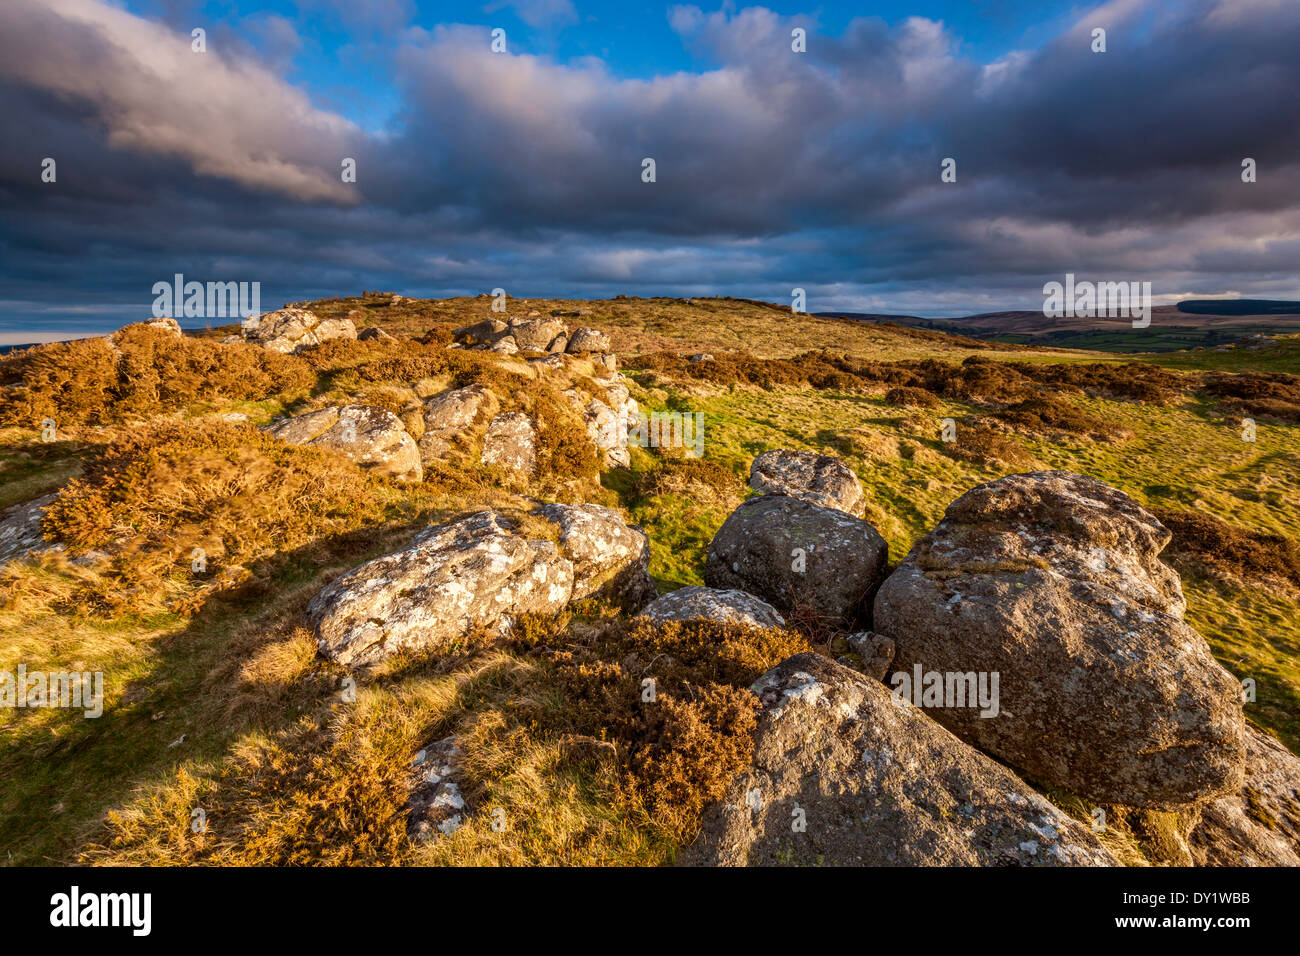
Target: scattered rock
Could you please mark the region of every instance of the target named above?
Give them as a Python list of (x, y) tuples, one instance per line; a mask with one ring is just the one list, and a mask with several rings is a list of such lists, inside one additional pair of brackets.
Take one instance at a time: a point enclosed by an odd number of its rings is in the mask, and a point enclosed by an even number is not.
[(999, 675), (1000, 713), (983, 719), (977, 707), (938, 707), (930, 713), (958, 736), (1046, 784), (1054, 784), (1097, 802), (1167, 810), (1237, 789), (1242, 777), (1244, 724), (1240, 685), (1214, 660), (1203, 638), (1182, 620), (1185, 606), (1178, 575), (1157, 558), (1171, 534), (1132, 499), (1097, 480), (1065, 472), (1051, 471), (1011, 476), (978, 486), (950, 505), (937, 528), (920, 541), (881, 587), (875, 601), (874, 628), (897, 642), (896, 670)]
[(536, 437), (534, 427), (528, 416), (522, 412), (506, 412), (496, 415), (490, 422), (484, 439), (481, 460), (484, 465), (498, 465), (510, 470), (531, 474), (536, 464)]
[(695, 353), (687, 357), (688, 362), (696, 363), (708, 361), (716, 361), (713, 355), (709, 353)]
[(348, 318), (322, 320), (312, 312), (298, 308), (286, 308), (247, 319), (241, 323), (241, 329), (246, 340), (272, 351), (287, 353), (293, 352), (300, 348), (338, 338), (357, 339), (354, 323)]
[(371, 665), (398, 651), (437, 650), (479, 631), (507, 633), (521, 613), (556, 613), (569, 602), (573, 585), (573, 566), (551, 541), (525, 539), (508, 519), (496, 512), (484, 511), (426, 529), (406, 549), (368, 561), (334, 581), (313, 598), (307, 608), (322, 655), (344, 665)]
[(650, 555), (649, 538), (640, 527), (627, 525), (615, 510), (595, 504), (546, 504), (536, 514), (560, 527), (559, 545), (562, 553), (573, 565), (573, 601), (605, 592), (632, 609), (638, 609), (659, 596), (648, 569)]
[(840, 510), (818, 506), (802, 499), (778, 495), (765, 495), (743, 502), (725, 521), (710, 543), (704, 576), (706, 584), (715, 588), (737, 588), (757, 595), (788, 614), (801, 606), (820, 616), (850, 621), (856, 618), (885, 572), (888, 545), (870, 524)]
[(819, 655), (807, 652), (783, 661), (754, 683), (763, 708), (755, 734), (752, 766), (731, 787), (726, 800), (705, 811), (699, 838), (682, 856), (687, 865), (824, 865), (835, 866), (966, 865), (1077, 866), (1117, 864), (1087, 827), (1073, 820), (1000, 765), (951, 735), (917, 708), (899, 707), (885, 686)]
[(851, 469), (839, 459), (811, 452), (780, 449), (762, 453), (752, 462), (749, 483), (759, 493), (785, 495), (801, 499), (826, 508), (834, 508), (858, 517), (864, 514), (865, 499), (860, 481)]
[(1300, 759), (1271, 737), (1254, 727), (1248, 727), (1246, 735), (1245, 778), (1241, 790), (1204, 805), (1200, 823), (1191, 833), (1190, 844), (1194, 863), (1205, 866), (1300, 866)]
[(383, 330), (377, 326), (370, 326), (360, 331), (357, 336), (357, 341), (396, 341), (396, 338)]
[(497, 353), (510, 355), (517, 354), (520, 350), (513, 336), (507, 335), (496, 340), (491, 346), (487, 347), (489, 351)]
[(657, 621), (681, 621), (701, 619), (744, 624), (762, 628), (785, 628), (786, 622), (771, 605), (752, 595), (739, 590), (720, 590), (706, 587), (688, 586), (671, 592), (653, 601), (644, 608), (639, 615)]
[(391, 412), (377, 406), (348, 405), (325, 408), (265, 426), (269, 433), (291, 444), (326, 447), (342, 452), (357, 464), (401, 481), (419, 482), (423, 476), (420, 452), (416, 442), (405, 430), (400, 419)]

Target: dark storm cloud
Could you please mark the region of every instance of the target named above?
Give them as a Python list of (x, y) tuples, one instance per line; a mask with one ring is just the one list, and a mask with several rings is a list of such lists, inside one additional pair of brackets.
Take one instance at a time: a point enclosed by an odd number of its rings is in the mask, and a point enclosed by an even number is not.
[[(378, 286), (448, 294), (504, 286), (516, 294), (717, 293), (785, 298), (795, 284), (809, 289), (812, 307), (948, 312), (1030, 304), (1043, 280), (1067, 271), (1152, 278), (1158, 292), (1294, 293), (1300, 214), (1300, 6), (1275, 0), (1116, 1), (1083, 13), (1073, 27), (1043, 47), (982, 65), (959, 56), (959, 39), (931, 20), (857, 20), (838, 38), (817, 34), (815, 20), (750, 9), (727, 15), (674, 7), (669, 20), (683, 42), (714, 65), (702, 70), (631, 81), (595, 59), (564, 64), (528, 55), (492, 54), (481, 28), (411, 29), (394, 37), (393, 66), (404, 108), (394, 131), (376, 135), (317, 105), (280, 76), (280, 54), (258, 62), (247, 52), (192, 54), (187, 35), (93, 0), (9, 0), (0, 10), (0, 106), (14, 131), (0, 154), (0, 197), (4, 201), (2, 313), (21, 312), (15, 302), (148, 305), (151, 284), (180, 270), (193, 277), (262, 280), (264, 303)], [(285, 23), (266, 21), (256, 45), (289, 52), (298, 39)], [(1260, 163), (1259, 183), (1242, 184), (1239, 163), (1248, 155)], [(338, 163), (347, 155), (358, 162), (358, 184), (341, 183)], [(793, 26), (810, 28), (806, 55), (789, 50)], [(38, 181), (44, 156), (58, 158), (58, 184)], [(958, 183), (939, 182), (940, 161), (957, 159)], [(1108, 30), (1108, 53), (1089, 51), (1094, 26)], [(655, 158), (658, 182), (641, 182), (642, 158)]]

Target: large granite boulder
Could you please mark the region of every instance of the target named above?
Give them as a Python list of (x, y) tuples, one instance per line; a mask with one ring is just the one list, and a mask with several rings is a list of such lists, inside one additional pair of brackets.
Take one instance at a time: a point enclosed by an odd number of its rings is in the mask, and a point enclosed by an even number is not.
[(684, 853), (682, 862), (697, 865), (961, 866), (1068, 866), (1113, 865), (1117, 862), (1086, 826), (1071, 819), (1002, 766), (957, 739), (917, 708), (899, 707), (883, 684), (816, 654), (804, 653), (783, 661), (760, 678), (753, 687), (762, 704), (751, 766), (731, 787), (725, 800), (705, 811), (698, 840)]
[(845, 512), (783, 495), (765, 495), (744, 501), (725, 521), (710, 543), (704, 575), (706, 584), (714, 588), (743, 590), (760, 597), (786, 613), (805, 608), (820, 617), (851, 622), (864, 607), (884, 573), (887, 562), (887, 543), (870, 524)]
[(996, 718), (972, 707), (940, 706), (930, 713), (960, 737), (1038, 780), (1102, 803), (1169, 810), (1240, 788), (1244, 751), (1241, 685), (1214, 660), (1203, 638), (1183, 620), (1185, 604), (1178, 575), (1158, 559), (1171, 534), (1134, 500), (1097, 480), (1065, 472), (1038, 472), (1008, 477), (976, 487), (951, 504), (937, 528), (922, 539), (877, 592), (873, 629), (895, 640), (894, 674), (998, 674), (1000, 702)]
[(837, 509), (858, 517), (864, 514), (865, 498), (861, 483), (849, 466), (837, 458), (805, 451), (780, 449), (761, 453), (751, 464), (750, 485), (759, 493), (787, 495), (824, 507)]
[(573, 566), (552, 541), (527, 539), (500, 513), (484, 511), (424, 530), (405, 549), (371, 560), (336, 579), (313, 598), (307, 608), (322, 655), (344, 665), (372, 665), (399, 651), (439, 650), (476, 632), (507, 633), (521, 613), (555, 614), (569, 602), (573, 585)]

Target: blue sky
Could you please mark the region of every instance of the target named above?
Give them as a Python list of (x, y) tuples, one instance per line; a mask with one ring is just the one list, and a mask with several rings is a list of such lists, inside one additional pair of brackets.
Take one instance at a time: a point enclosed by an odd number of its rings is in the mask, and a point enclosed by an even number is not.
[[(640, 5), (576, 0), (436, 4), (397, 0), (250, 3), (183, 0), (6, 0), (0, 7), (0, 102), (11, 133), (0, 146), (0, 339), (107, 329), (147, 314), (156, 280), (260, 281), (264, 305), (378, 288), (414, 295), (472, 294), (499, 286), (525, 296), (741, 295), (785, 301), (795, 286), (807, 289), (809, 308), (942, 315), (1041, 306), (1041, 285), (1069, 273), (1104, 280), (1150, 281), (1164, 301), (1199, 295), (1300, 296), (1293, 264), (1300, 260), (1300, 5), (1290, 0), (1112, 0), (1096, 3), (987, 1)], [(807, 53), (790, 50), (792, 28), (808, 30)], [(358, 162), (356, 183), (339, 180), (342, 157)], [(506, 30), (507, 52), (490, 52), (490, 30)], [(1257, 159), (1258, 181), (1242, 183), (1243, 158)], [(940, 182), (943, 159), (956, 158), (957, 182)], [(189, 49), (194, 27), (207, 30), (207, 51)], [(641, 182), (643, 158), (656, 159), (657, 181)], [(1107, 30), (1107, 52), (1091, 49), (1096, 27)], [(57, 181), (42, 182), (42, 163), (57, 160)]]

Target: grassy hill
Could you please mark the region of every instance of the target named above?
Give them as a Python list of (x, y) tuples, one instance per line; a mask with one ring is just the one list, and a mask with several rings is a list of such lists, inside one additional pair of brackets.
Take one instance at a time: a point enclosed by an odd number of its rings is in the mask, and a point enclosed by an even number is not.
[[(345, 670), (319, 659), (302, 617), (306, 603), (333, 575), (394, 547), (432, 520), (478, 506), (513, 507), (515, 492), (598, 501), (620, 507), (649, 534), (659, 590), (699, 583), (709, 539), (743, 497), (750, 460), (771, 447), (825, 451), (846, 460), (864, 483), (869, 512), (896, 562), (964, 490), (997, 476), (1048, 466), (1095, 475), (1155, 510), (1177, 534), (1165, 557), (1182, 572), (1190, 619), (1233, 675), (1255, 678), (1259, 693), (1247, 716), (1300, 751), (1300, 337), (1257, 351), (1167, 353), (1132, 356), (995, 342), (894, 325), (791, 314), (788, 309), (735, 299), (509, 300), (510, 315), (553, 314), (606, 331), (642, 409), (704, 413), (704, 458), (634, 448), (631, 463), (577, 488), (559, 480), (524, 489), (462, 467), (404, 487), (339, 467), (329, 456), (256, 444), (251, 427), (326, 398), (381, 403), (423, 377), (489, 374), (471, 363), (445, 366), (450, 329), (494, 316), (488, 297), (398, 302), (381, 293), (304, 304), (322, 316), (355, 315), (358, 327), (378, 326), (399, 341), (323, 346), (279, 362), (215, 343), (232, 328), (201, 332), (179, 353), (146, 342), (132, 353), (131, 386), (110, 403), (95, 393), (107, 360), (94, 346), (62, 345), (0, 364), (0, 507), (73, 486), (56, 526), (82, 545), (7, 566), (0, 578), (0, 665), (105, 671), (106, 714), (95, 721), (58, 709), (0, 710), (0, 857), (11, 863), (665, 863), (691, 835), (699, 800), (717, 790), (705, 768), (735, 728), (715, 720), (701, 750), (678, 754), (664, 728), (630, 728), (590, 704), (586, 673), (552, 649), (570, 644), (611, 662), (625, 649), (615, 607), (591, 601), (556, 620), (532, 622), (510, 643), (468, 642), (457, 654), (393, 659), (344, 695)], [(425, 847), (410, 843), (401, 824), (413, 753), (450, 733), (474, 744), (464, 786), (477, 813), (457, 833)], [(221, 536), (220, 583), (191, 581), (183, 542)], [(791, 646), (736, 651), (735, 681)], [(1131, 863), (1159, 859), (1141, 837), (1115, 832)], [(799, 639), (838, 654), (843, 635), (809, 632)], [(57, 441), (39, 438), (45, 407), (60, 410)], [(1049, 797), (1085, 821), (1090, 808), (1067, 793)], [(86, 549), (109, 552), (108, 569), (75, 560)], [(671, 634), (675, 656), (692, 661), (686, 636)], [(941, 420), (958, 422), (959, 441), (941, 441)], [(488, 808), (502, 808), (510, 827), (494, 832)], [(1254, 441), (1242, 441), (1245, 417), (1255, 421)]]

